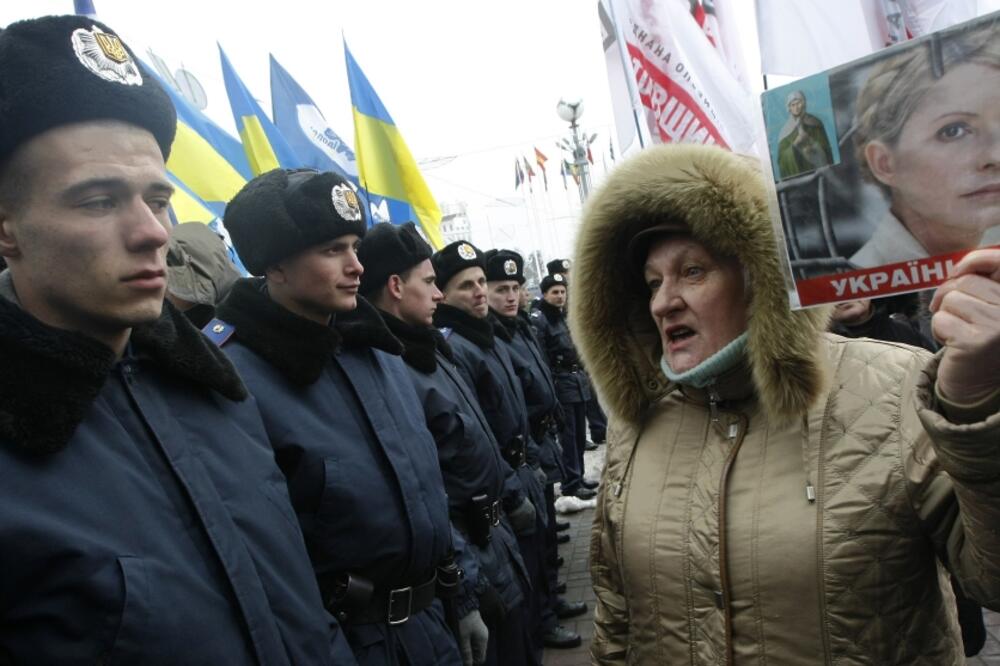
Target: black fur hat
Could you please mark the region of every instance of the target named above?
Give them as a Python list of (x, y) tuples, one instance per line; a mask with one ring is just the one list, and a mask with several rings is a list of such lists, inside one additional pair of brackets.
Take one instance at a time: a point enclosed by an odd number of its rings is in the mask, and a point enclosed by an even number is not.
[(523, 273), (524, 261), (522, 256), (518, 253), (510, 250), (500, 249), (491, 249), (485, 253), (486, 268), (485, 273), (488, 281), (503, 281), (514, 280), (523, 285), (525, 281)]
[(436, 284), (439, 289), (443, 290), (451, 278), (456, 274), (468, 268), (477, 266), (485, 270), (486, 265), (484, 253), (467, 241), (456, 241), (435, 253), (432, 258), (433, 265), (436, 273)]
[(549, 275), (564, 274), (570, 270), (572, 263), (570, 259), (556, 259), (547, 263), (546, 267)]
[(557, 286), (562, 286), (568, 288), (568, 279), (561, 273), (554, 273), (556, 274), (549, 275), (542, 279), (540, 287), (542, 294), (545, 294), (550, 289)]
[(364, 236), (366, 229), (365, 213), (356, 192), (348, 181), (333, 172), (323, 173), (309, 169), (284, 170), (276, 168), (249, 181), (226, 206), (224, 224), (241, 259), (251, 275), (261, 276), (273, 265), (312, 246), (349, 234)]
[(102, 23), (83, 16), (68, 15), (44, 17), (16, 22), (0, 32), (0, 160), (5, 159), (24, 142), (55, 127), (78, 122), (110, 119), (126, 122), (148, 130), (157, 142), (166, 161), (176, 130), (176, 113), (172, 102), (157, 80), (146, 70), (115, 32)]
[(413, 222), (408, 222), (401, 225), (386, 223), (377, 224), (368, 231), (358, 250), (358, 258), (365, 270), (361, 278), (360, 292), (367, 297), (384, 287), (390, 276), (401, 274), (432, 256), (433, 251), (430, 245), (422, 238)]

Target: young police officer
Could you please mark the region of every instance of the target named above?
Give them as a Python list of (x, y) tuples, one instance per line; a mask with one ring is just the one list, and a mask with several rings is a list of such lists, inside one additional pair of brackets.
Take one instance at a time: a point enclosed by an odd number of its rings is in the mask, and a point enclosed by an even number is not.
[(580, 646), (581, 639), (578, 634), (559, 625), (557, 620), (583, 615), (587, 610), (586, 602), (569, 602), (556, 595), (558, 554), (553, 484), (562, 480), (561, 451), (552, 431), (556, 428), (558, 404), (550, 372), (527, 317), (519, 314), (520, 291), (525, 279), (523, 275), (523, 259), (520, 254), (507, 250), (490, 250), (485, 255), (489, 316), (499, 345), (505, 346), (523, 390), (533, 440), (538, 443), (540, 451), (539, 461), (546, 476), (544, 506), (548, 519), (544, 536), (545, 555), (542, 561), (547, 583), (542, 588), (547, 594), (541, 603), (542, 639), (546, 647), (564, 648)]
[(545, 554), (544, 533), (548, 520), (545, 510), (544, 488), (545, 474), (539, 468), (540, 449), (531, 437), (527, 409), (521, 385), (508, 350), (496, 340), (493, 326), (488, 318), (488, 311), (484, 254), (469, 243), (460, 240), (435, 253), (433, 260), (437, 282), (445, 297), (435, 313), (434, 321), (451, 345), (458, 365), (470, 386), (475, 387), (480, 405), (508, 463), (514, 469), (535, 513), (530, 523), (519, 524), (512, 516), (521, 552), (532, 583), (532, 592), (529, 602), (529, 623), (534, 632), (533, 640), (539, 653), (542, 648), (542, 611), (548, 598), (544, 561)]
[(226, 225), (242, 260), (252, 274), (266, 277), (239, 281), (217, 310), (220, 320), (206, 327), (224, 346), (259, 403), (277, 460), (284, 473), (326, 603), (341, 621), (359, 664), (425, 666), (463, 663), (435, 592), (441, 575), (455, 575), (447, 561), (452, 545), (447, 503), (433, 439), (428, 432), (396, 338), (392, 336), (373, 307), (357, 295), (363, 270), (355, 250), (366, 228), (365, 215), (350, 184), (336, 174), (302, 170), (273, 170), (250, 181), (226, 207)]
[(526, 577), (514, 538), (500, 517), (504, 478), (511, 468), (505, 463), (476, 397), (455, 366), (451, 348), (433, 325), (433, 315), (443, 296), (435, 284), (435, 272), (430, 260), (432, 251), (411, 222), (401, 226), (380, 224), (368, 231), (357, 253), (366, 270), (361, 279), (361, 292), (378, 307), (388, 327), (406, 346), (403, 355), (422, 405), (427, 425), (436, 441), (453, 524), (468, 545), (460, 562), (466, 573), (467, 592), (458, 599), (460, 642), (467, 665), (472, 661), (475, 635), (473, 622), (481, 615), (489, 629), (488, 652), (477, 663), (510, 665), (531, 664), (533, 659), (525, 614)]
[(10, 264), (0, 279), (0, 559), (0, 663), (245, 664), (352, 663), (344, 640), (339, 654), (331, 656), (330, 617), (324, 610), (282, 477), (274, 461), (259, 414), (229, 362), (174, 307), (164, 304), (170, 185), (164, 166), (177, 125), (171, 100), (110, 28), (85, 17), (65, 16), (18, 22), (0, 33), (0, 252)]
[(565, 413), (564, 423), (559, 434), (565, 469), (565, 478), (560, 489), (563, 495), (573, 495), (581, 499), (592, 499), (596, 494), (583, 477), (584, 469), (583, 456), (586, 442), (585, 423), (587, 402), (593, 397), (589, 380), (580, 364), (578, 354), (571, 338), (564, 311), (566, 300), (566, 279), (561, 272), (544, 277), (541, 284), (543, 299), (530, 318), (553, 375), (558, 399)]

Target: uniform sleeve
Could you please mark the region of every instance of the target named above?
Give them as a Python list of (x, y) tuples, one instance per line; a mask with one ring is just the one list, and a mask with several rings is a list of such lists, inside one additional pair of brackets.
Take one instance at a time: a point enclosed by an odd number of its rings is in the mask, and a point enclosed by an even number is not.
[(479, 561), (477, 556), (460, 531), (452, 525), (452, 539), (456, 562), (464, 574), (463, 578), (460, 583), (455, 602), (456, 613), (459, 618), (463, 618), (469, 613), (479, 608), (478, 593), (481, 589)]
[(989, 608), (1000, 611), (1000, 414), (996, 405), (970, 413), (948, 408), (936, 396), (934, 387), (940, 352), (917, 376), (915, 393), (915, 417), (902, 416), (902, 421), (910, 443), (910, 453), (904, 458), (904, 468), (910, 488), (912, 501), (941, 558), (960, 582), (965, 593)]
[(620, 666), (626, 663), (628, 640), (628, 614), (614, 541), (615, 537), (609, 517), (612, 506), (618, 499), (616, 489), (622, 486), (627, 465), (611, 465), (610, 456), (617, 444), (618, 434), (610, 429), (608, 436), (609, 465), (606, 469), (597, 500), (590, 545), (591, 577), (597, 600), (594, 615), (595, 631), (591, 646), (592, 663), (596, 666)]

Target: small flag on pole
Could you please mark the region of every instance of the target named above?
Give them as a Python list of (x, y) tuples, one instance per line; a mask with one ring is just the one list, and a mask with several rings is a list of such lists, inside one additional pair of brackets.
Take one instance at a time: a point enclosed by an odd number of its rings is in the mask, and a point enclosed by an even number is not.
[(540, 168), (543, 176), (545, 191), (548, 191), (547, 174), (545, 167), (545, 163), (548, 159), (536, 146), (534, 149), (536, 158), (536, 162)]
[(533, 178), (535, 177), (535, 173), (530, 164), (526, 158), (522, 156), (523, 166), (528, 179), (529, 191), (533, 193)]
[(515, 157), (515, 191), (523, 184), (524, 180), (524, 174), (520, 164), (520, 160)]

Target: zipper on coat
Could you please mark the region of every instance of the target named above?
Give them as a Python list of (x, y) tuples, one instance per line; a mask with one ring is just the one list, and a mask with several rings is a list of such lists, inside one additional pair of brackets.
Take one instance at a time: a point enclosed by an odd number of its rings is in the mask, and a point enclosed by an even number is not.
[[(732, 626), (731, 603), (729, 588), (726, 530), (726, 497), (729, 473), (744, 439), (749, 426), (749, 419), (741, 413), (737, 413), (738, 420), (730, 424), (726, 434), (732, 446), (724, 464), (720, 481), (718, 517), (719, 527), (719, 559), (720, 581), (721, 590), (716, 593), (716, 605), (722, 609), (724, 614), (724, 627), (726, 658), (726, 665), (733, 664)], [(717, 406), (718, 396), (714, 389), (710, 389), (710, 403), (714, 420), (718, 423)]]

